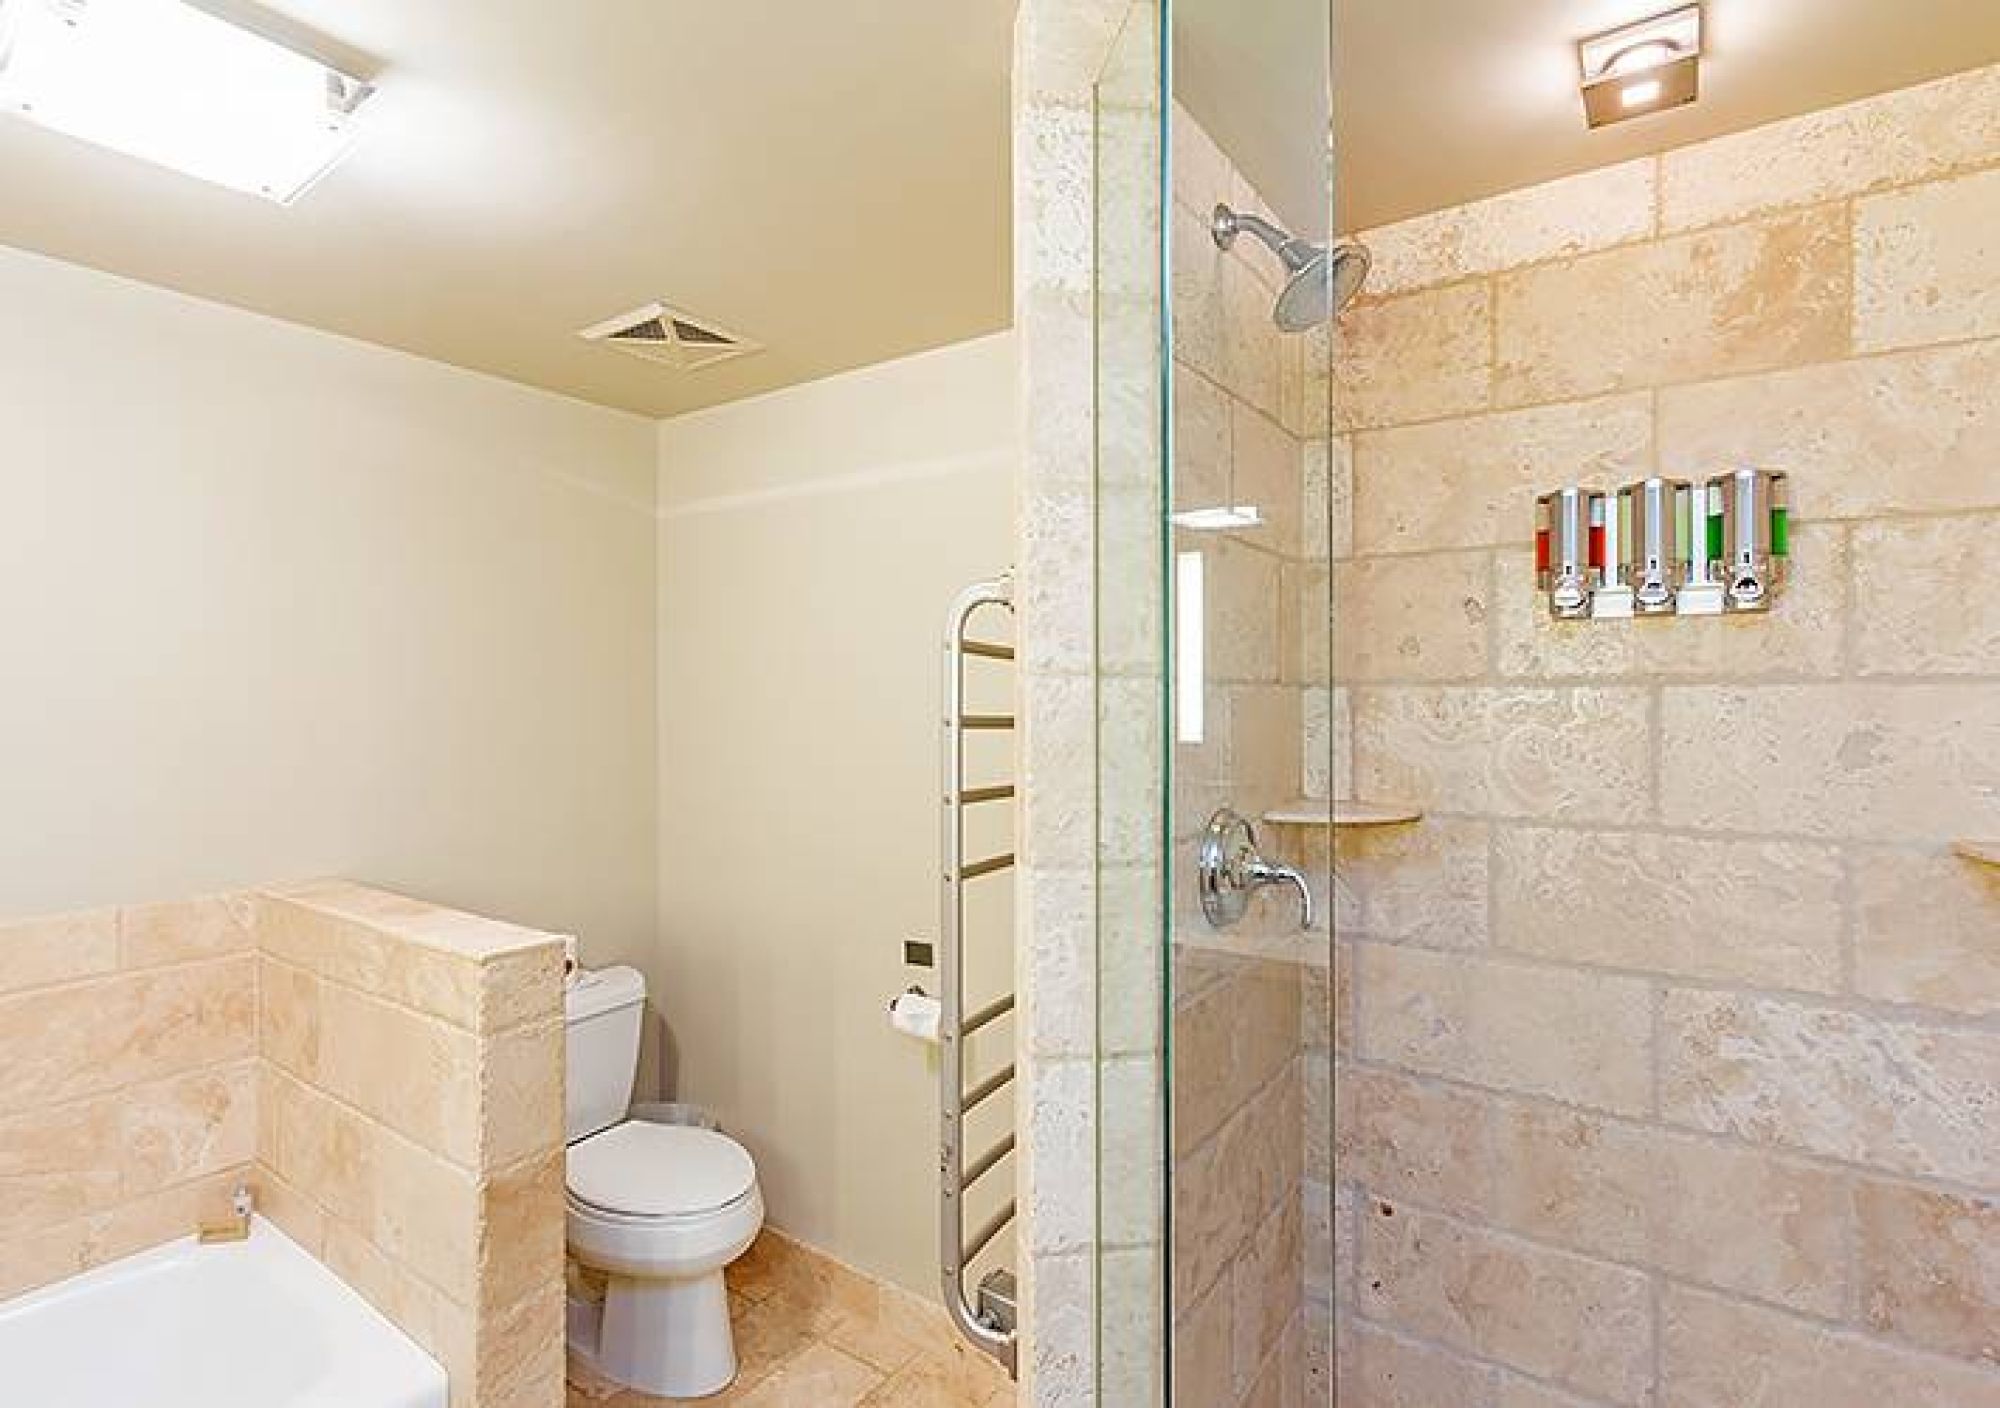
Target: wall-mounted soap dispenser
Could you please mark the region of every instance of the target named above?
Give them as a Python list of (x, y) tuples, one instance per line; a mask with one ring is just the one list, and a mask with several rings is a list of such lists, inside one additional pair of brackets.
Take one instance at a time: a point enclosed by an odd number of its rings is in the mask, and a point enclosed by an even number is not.
[(1536, 498), (1535, 581), (1555, 618), (1605, 620), (1668, 616), (1697, 617), (1766, 610), (1788, 574), (1790, 522), (1787, 475), (1777, 471), (1741, 468), (1697, 483), (1657, 476), (1630, 483), (1612, 494), (1583, 487), (1565, 487)]
[(1602, 541), (1602, 495), (1573, 486), (1540, 497), (1537, 501), (1537, 586), (1547, 592), (1552, 614), (1561, 619), (1580, 619), (1590, 616), (1592, 595), (1600, 581), (1599, 568), (1604, 560)]
[(1773, 471), (1740, 469), (1710, 480), (1711, 552), (1714, 573), (1723, 585), (1725, 608), (1732, 612), (1766, 611), (1789, 554), (1789, 509), (1785, 474)]
[(1623, 487), (1618, 496), (1620, 539), (1619, 582), (1632, 591), (1632, 609), (1635, 615), (1656, 616), (1674, 613), (1676, 595), (1686, 574), (1688, 553), (1683, 524), (1683, 497), (1691, 487), (1683, 481), (1654, 477)]

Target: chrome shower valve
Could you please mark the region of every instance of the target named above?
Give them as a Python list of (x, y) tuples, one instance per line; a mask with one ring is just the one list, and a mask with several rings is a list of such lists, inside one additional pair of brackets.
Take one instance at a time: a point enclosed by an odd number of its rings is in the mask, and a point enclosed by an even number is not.
[(1198, 871), (1202, 909), (1210, 925), (1218, 929), (1228, 928), (1244, 917), (1253, 891), (1275, 883), (1294, 887), (1301, 905), (1301, 929), (1311, 929), (1314, 919), (1314, 904), (1306, 876), (1297, 868), (1263, 858), (1250, 822), (1226, 806), (1211, 816), (1199, 848)]

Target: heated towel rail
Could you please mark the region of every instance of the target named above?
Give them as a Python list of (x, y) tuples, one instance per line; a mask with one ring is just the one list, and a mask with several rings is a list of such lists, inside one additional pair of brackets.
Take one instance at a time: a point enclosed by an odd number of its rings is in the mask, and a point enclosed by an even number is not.
[(1009, 1015), (1015, 1006), (1011, 991), (966, 1013), (964, 985), (965, 895), (968, 883), (1013, 870), (1015, 859), (1011, 853), (966, 857), (966, 818), (969, 809), (1013, 802), (1016, 788), (1001, 781), (968, 786), (965, 743), (968, 732), (1013, 730), (1012, 715), (967, 713), (967, 662), (970, 657), (1011, 663), (1013, 646), (970, 636), (973, 619), (990, 608), (1013, 611), (1011, 575), (968, 586), (952, 603), (943, 641), (940, 934), (940, 1268), (943, 1298), (950, 1318), (967, 1339), (1015, 1375), (1017, 1334), (1010, 1315), (993, 1308), (994, 1276), (982, 1284), (977, 1308), (968, 1298), (963, 1278), (967, 1267), (1014, 1221), (1016, 1206), (1012, 1197), (969, 1232), (965, 1225), (965, 1192), (1014, 1153), (1014, 1136), (1008, 1135), (967, 1161), (965, 1146), (965, 1116), (1014, 1081), (1012, 1062), (967, 1084), (966, 1038)]

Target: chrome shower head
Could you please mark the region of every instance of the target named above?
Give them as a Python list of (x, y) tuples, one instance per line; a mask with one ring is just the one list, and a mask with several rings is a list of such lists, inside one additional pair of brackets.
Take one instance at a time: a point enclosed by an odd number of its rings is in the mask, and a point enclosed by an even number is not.
[(1370, 254), (1359, 242), (1344, 239), (1326, 246), (1299, 239), (1258, 216), (1234, 212), (1228, 205), (1216, 205), (1211, 219), (1211, 235), (1219, 248), (1230, 250), (1239, 234), (1249, 233), (1277, 254), (1290, 276), (1274, 308), (1274, 320), (1283, 332), (1305, 332), (1326, 322), (1357, 295), (1369, 270)]

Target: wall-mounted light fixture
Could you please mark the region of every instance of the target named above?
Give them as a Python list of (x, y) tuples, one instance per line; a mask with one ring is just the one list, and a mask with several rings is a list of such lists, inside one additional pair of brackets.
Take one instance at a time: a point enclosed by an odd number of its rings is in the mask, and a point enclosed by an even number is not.
[(1588, 125), (1593, 128), (1694, 102), (1698, 95), (1698, 72), (1701, 49), (1701, 14), (1699, 4), (1689, 4), (1673, 11), (1583, 39), (1577, 43), (1581, 88)]
[(1174, 714), (1177, 742), (1200, 745), (1205, 738), (1205, 595), (1204, 556), (1198, 549), (1175, 553), (1175, 703)]

